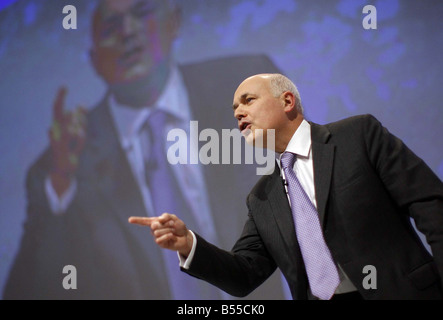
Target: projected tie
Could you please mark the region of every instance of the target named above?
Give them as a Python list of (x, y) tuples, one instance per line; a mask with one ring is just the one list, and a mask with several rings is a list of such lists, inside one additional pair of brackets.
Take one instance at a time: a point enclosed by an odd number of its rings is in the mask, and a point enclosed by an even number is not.
[[(168, 162), (166, 154), (166, 141), (165, 127), (168, 121), (171, 121), (174, 117), (161, 110), (154, 110), (148, 119), (144, 128), (147, 132), (150, 138), (149, 146), (145, 156), (146, 165), (145, 163), (146, 180), (149, 187), (155, 216), (160, 215), (165, 212), (174, 214), (184, 221), (189, 229), (199, 231), (193, 215), (183, 193), (182, 193), (179, 185), (175, 178), (172, 167)], [(174, 299), (201, 299), (205, 297), (216, 298), (211, 292), (204, 291), (198, 281), (180, 271), (178, 263), (177, 253), (169, 250), (162, 250), (168, 271), (169, 276), (170, 288)]]
[(303, 258), (312, 294), (323, 300), (327, 300), (331, 298), (335, 291), (339, 283), (339, 275), (336, 267), (332, 259), (331, 254), (324, 240), (317, 211), (305, 192), (295, 174), (293, 168), (296, 158), (295, 154), (288, 152), (284, 152), (281, 158), (281, 164), (285, 174), (291, 206), (297, 238)]
[(172, 166), (168, 163), (165, 145), (167, 141), (166, 138), (165, 129), (168, 119), (173, 117), (162, 110), (154, 110), (147, 120), (145, 128), (148, 132), (150, 137), (150, 147), (145, 158), (145, 166), (146, 180), (150, 189), (155, 215), (160, 215), (165, 212), (175, 214), (185, 222), (189, 228), (195, 228), (196, 226), (188, 204), (185, 199), (176, 180), (172, 170)]

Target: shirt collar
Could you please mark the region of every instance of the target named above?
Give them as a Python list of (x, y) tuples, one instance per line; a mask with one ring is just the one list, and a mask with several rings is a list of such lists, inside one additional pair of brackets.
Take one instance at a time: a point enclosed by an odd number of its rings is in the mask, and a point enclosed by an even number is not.
[[(308, 158), (310, 154), (311, 150), (312, 141), (311, 136), (311, 127), (309, 123), (305, 119), (304, 118), (301, 123), (293, 135), (286, 148), (284, 152), (290, 152), (295, 154), (299, 157)], [(280, 166), (280, 161), (282, 153), (278, 154), (277, 152), (278, 158), (278, 163)]]
[(308, 158), (311, 148), (311, 126), (307, 121), (303, 119), (303, 120), (299, 126), (289, 142), (287, 147), (285, 151), (294, 153), (298, 156), (304, 157)]
[(164, 90), (159, 98), (153, 106), (136, 109), (120, 104), (114, 99), (112, 95), (109, 98), (109, 103), (114, 121), (121, 140), (125, 145), (125, 141), (129, 141), (137, 134), (139, 129), (143, 125), (150, 114), (155, 109), (162, 110), (185, 122), (190, 120), (191, 116), (187, 93), (182, 77), (177, 67), (172, 67), (170, 75)]

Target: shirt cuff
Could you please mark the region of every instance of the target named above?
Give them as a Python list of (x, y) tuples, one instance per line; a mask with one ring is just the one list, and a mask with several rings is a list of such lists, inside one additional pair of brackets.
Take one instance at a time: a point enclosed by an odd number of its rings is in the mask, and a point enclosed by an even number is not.
[(52, 185), (49, 175), (45, 180), (45, 191), (48, 201), (51, 210), (54, 215), (60, 215), (64, 213), (67, 209), (72, 201), (75, 195), (77, 188), (77, 184), (76, 180), (73, 180), (68, 189), (64, 193), (60, 198), (58, 196)]
[(192, 262), (194, 255), (197, 242), (197, 239), (194, 233), (190, 230), (190, 232), (193, 238), (193, 244), (190, 253), (187, 258), (184, 257), (177, 252), (180, 264), (180, 267), (186, 270), (188, 270)]

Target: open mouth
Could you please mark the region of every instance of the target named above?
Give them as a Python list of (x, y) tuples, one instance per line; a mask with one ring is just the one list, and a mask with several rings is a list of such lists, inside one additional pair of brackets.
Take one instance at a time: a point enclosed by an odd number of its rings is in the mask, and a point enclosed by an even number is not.
[(251, 127), (251, 123), (245, 121), (245, 122), (240, 123), (239, 126), (239, 130), (242, 132), (247, 129), (250, 129)]
[(139, 63), (137, 62), (141, 61), (144, 53), (144, 51), (142, 47), (137, 47), (132, 49), (125, 52), (120, 58), (120, 63), (121, 63), (127, 67), (133, 66), (133, 65)]

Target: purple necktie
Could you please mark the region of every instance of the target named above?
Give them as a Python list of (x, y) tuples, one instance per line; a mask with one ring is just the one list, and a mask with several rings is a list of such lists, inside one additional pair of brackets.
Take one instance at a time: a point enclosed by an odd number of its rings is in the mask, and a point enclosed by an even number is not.
[(299, 182), (293, 169), (296, 158), (295, 154), (288, 152), (284, 152), (281, 158), (281, 164), (285, 174), (290, 202), (294, 221), (297, 238), (303, 258), (311, 290), (312, 294), (323, 300), (329, 300), (333, 295), (340, 281), (338, 272), (329, 250), (324, 239), (317, 211)]

